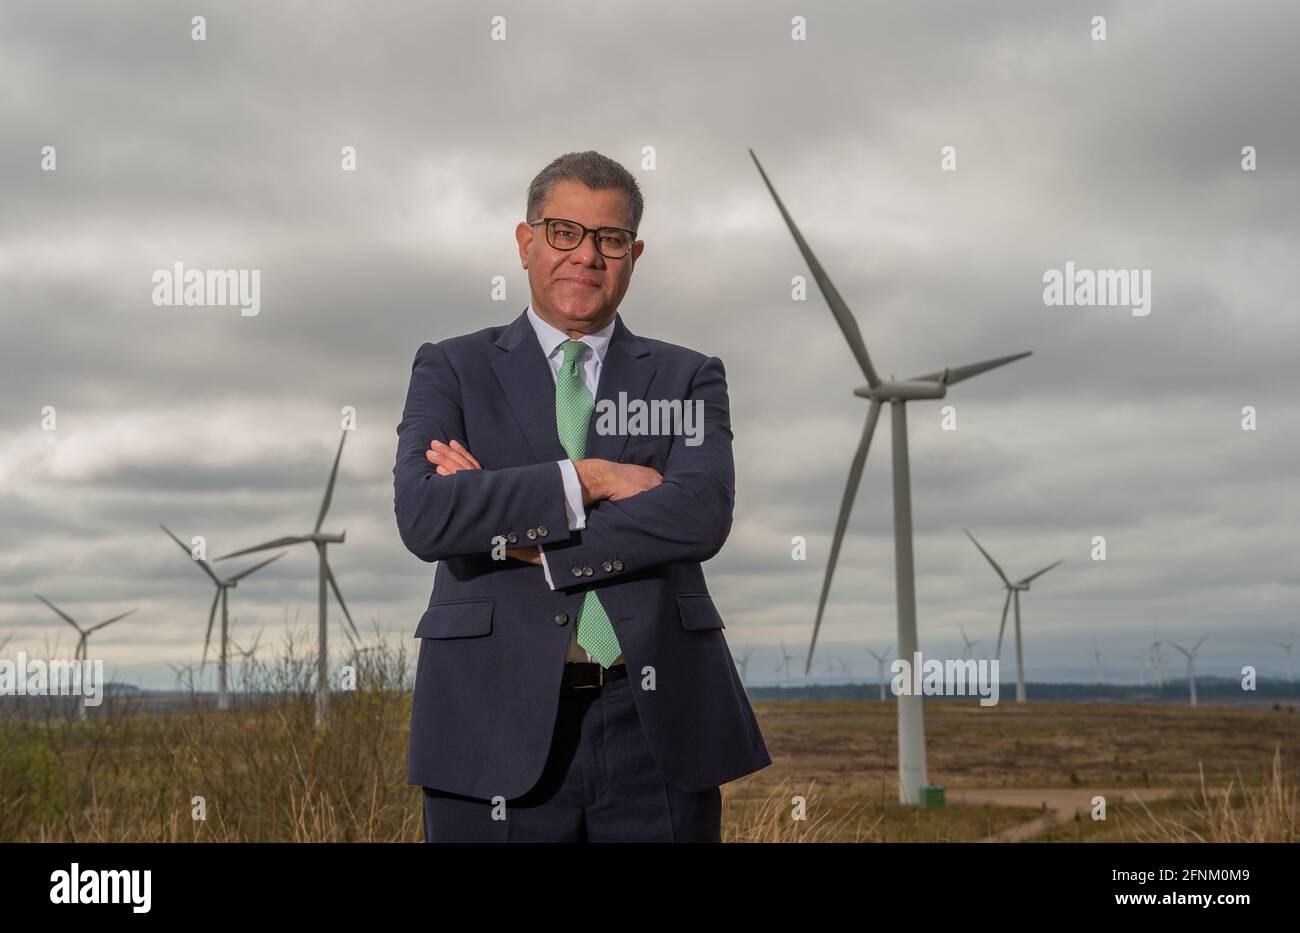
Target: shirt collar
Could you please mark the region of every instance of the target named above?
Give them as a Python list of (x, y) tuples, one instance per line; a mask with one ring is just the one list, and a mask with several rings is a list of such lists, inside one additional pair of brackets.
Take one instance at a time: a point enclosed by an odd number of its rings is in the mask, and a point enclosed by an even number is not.
[[(533, 309), (530, 302), (526, 310), (526, 315), (536, 334), (546, 357), (552, 356), (563, 343), (570, 339), (568, 335), (542, 319)], [(584, 335), (579, 339), (590, 346), (597, 363), (602, 362), (614, 328), (615, 319), (611, 319), (610, 323), (598, 331)]]

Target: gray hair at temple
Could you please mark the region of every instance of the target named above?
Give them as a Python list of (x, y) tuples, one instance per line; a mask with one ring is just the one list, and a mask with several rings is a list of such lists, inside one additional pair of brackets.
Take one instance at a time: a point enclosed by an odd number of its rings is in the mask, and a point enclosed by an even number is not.
[(555, 159), (534, 178), (528, 190), (526, 219), (530, 221), (541, 219), (535, 215), (550, 196), (554, 182), (561, 180), (577, 181), (594, 191), (616, 189), (624, 194), (628, 202), (630, 215), (628, 229), (635, 231), (639, 229), (644, 203), (640, 189), (635, 177), (617, 162), (595, 151), (588, 151), (567, 153)]

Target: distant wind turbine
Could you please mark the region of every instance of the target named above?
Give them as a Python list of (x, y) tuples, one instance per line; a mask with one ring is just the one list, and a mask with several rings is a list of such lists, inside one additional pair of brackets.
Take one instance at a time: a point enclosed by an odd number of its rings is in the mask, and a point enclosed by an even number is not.
[(777, 673), (782, 673), (784, 679), (788, 679), (789, 662), (796, 659), (794, 655), (789, 654), (787, 649), (783, 641), (780, 642), (781, 654), (781, 659), (776, 669)]
[(1063, 562), (1059, 560), (1014, 583), (1010, 581), (1000, 567), (969, 531), (964, 529), (967, 535), (990, 564), (1004, 584), (1007, 590), (1007, 598), (1004, 603), (995, 656), (1000, 659), (1000, 651), (1005, 627), (1008, 608), (1014, 599), (1015, 609), (1015, 640), (1017, 669), (1016, 702), (1022, 703), (1026, 701), (1021, 630), (1020, 602), (1019, 597), (1020, 592), (1030, 590), (1030, 582)]
[[(1293, 662), (1292, 653), (1294, 646), (1294, 636), (1292, 632), (1292, 640), (1288, 642), (1277, 642), (1276, 644), (1284, 650), (1287, 660), (1287, 674), (1289, 694), (1293, 692), (1294, 685)], [(3, 650), (3, 644), (0, 644), (0, 650)]]
[(753, 653), (752, 647), (745, 650), (739, 659), (735, 658), (733, 653), (733, 659), (738, 666), (742, 682), (742, 686), (745, 686), (747, 682), (747, 669), (750, 658)]
[(332, 589), (343, 611), (346, 620), (356, 638), (360, 638), (327, 559), (327, 546), (331, 543), (343, 544), (346, 532), (335, 534), (323, 533), (321, 529), (331, 502), (343, 447), (348, 431), (344, 429), (315, 525), (310, 534), (284, 537), (226, 554), (215, 559), (219, 561), (242, 555), (309, 542), (317, 548), (319, 562), (318, 613), (319, 630), (318, 641), (318, 669), (315, 711), (316, 728), (322, 727), (327, 714), (329, 691), (327, 632), (328, 619), (326, 585)]
[(1194, 645), (1190, 651), (1175, 642), (1169, 642), (1172, 646), (1185, 655), (1187, 662), (1187, 672), (1190, 695), (1190, 706), (1194, 707), (1198, 706), (1195, 673), (1195, 658), (1200, 646), (1208, 636), (1204, 634)]
[(1154, 682), (1157, 687), (1163, 688), (1166, 679), (1165, 662), (1160, 649), (1163, 643), (1158, 637), (1156, 626), (1153, 622), (1152, 629), (1152, 642), (1150, 646), (1151, 657), (1150, 662), (1153, 673)]
[(1094, 656), (1096, 679), (1096, 684), (1100, 687), (1103, 683), (1103, 673), (1101, 663), (1101, 654), (1098, 648), (1096, 638), (1093, 639), (1094, 651)]
[(237, 582), (287, 554), (283, 552), (250, 567), (228, 578), (220, 578), (206, 559), (194, 558), (192, 550), (164, 525), (159, 526), (191, 560), (203, 570), (215, 585), (216, 589), (210, 611), (201, 667), (205, 665), (217, 608), (220, 602), (222, 620), (218, 669), (218, 710), (229, 709), (228, 682), (228, 663), (230, 632), (228, 622), (228, 591), (237, 586)]
[(886, 684), (885, 671), (885, 667), (888, 662), (888, 656), (893, 648), (892, 644), (886, 648), (883, 655), (877, 653), (869, 648), (864, 649), (876, 659), (878, 666), (878, 677), (880, 688), (880, 699), (883, 703), (886, 699), (885, 684)]
[[(37, 598), (77, 630), (79, 634), (75, 655), (75, 660), (84, 662), (88, 660), (88, 638), (94, 632), (118, 621), (134, 613), (138, 609), (134, 608), (88, 628), (84, 629), (74, 620), (51, 602), (38, 594), (35, 594)], [(77, 703), (79, 718), (84, 719), (88, 718), (85, 702)]]
[(974, 658), (973, 651), (974, 646), (980, 643), (980, 640), (970, 640), (960, 624), (959, 629), (964, 645), (962, 659)]
[[(854, 389), (853, 395), (870, 400), (864, 429), (854, 456), (833, 537), (807, 659), (810, 667), (837, 559), (880, 411), (886, 401), (891, 407), (896, 588), (899, 654), (912, 664), (919, 645), (916, 622), (910, 474), (905, 406), (908, 401), (943, 399), (951, 385), (1030, 355), (1025, 352), (934, 372), (900, 381), (881, 379), (871, 361), (856, 319), (796, 226), (751, 148), (749, 153), (825, 299), (868, 385)], [(900, 803), (919, 804), (921, 787), (928, 785), (922, 696), (909, 693), (898, 697), (898, 712)]]

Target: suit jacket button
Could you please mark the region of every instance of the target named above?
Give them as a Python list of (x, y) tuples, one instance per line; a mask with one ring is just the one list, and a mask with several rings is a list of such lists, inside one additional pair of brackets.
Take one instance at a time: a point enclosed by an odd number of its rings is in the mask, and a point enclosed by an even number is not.
[(546, 537), (548, 533), (547, 527), (539, 525), (537, 529), (537, 535), (540, 537)]
[(514, 544), (518, 542), (518, 537), (516, 533), (510, 532), (506, 537), (507, 543)]
[(576, 577), (582, 577), (583, 573), (582, 567), (575, 565), (572, 569), (572, 574)]
[(589, 576), (593, 575), (593, 569), (589, 566), (583, 566), (582, 572), (584, 576)]
[(609, 561), (605, 561), (602, 565), (602, 569), (607, 573), (613, 571), (613, 564)]
[(534, 540), (538, 537), (538, 533), (536, 529), (531, 528), (526, 530), (526, 535), (529, 540)]
[(624, 565), (622, 561), (617, 560), (613, 562), (613, 568), (615, 572), (620, 572), (624, 569)]
[(567, 624), (568, 618), (568, 614), (562, 611), (555, 614), (554, 620), (555, 624), (561, 626)]

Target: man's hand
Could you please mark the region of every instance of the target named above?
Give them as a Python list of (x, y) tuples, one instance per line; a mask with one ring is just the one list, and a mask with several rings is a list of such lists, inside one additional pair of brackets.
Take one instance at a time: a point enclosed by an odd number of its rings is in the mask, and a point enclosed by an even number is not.
[(583, 459), (574, 462), (582, 489), (584, 506), (603, 499), (617, 500), (627, 498), (661, 485), (662, 475), (655, 469), (634, 464), (627, 464), (599, 459)]
[[(426, 459), (435, 464), (438, 475), (449, 476), (462, 470), (481, 469), (481, 465), (473, 456), (470, 451), (453, 438), (450, 445), (437, 440), (430, 441), (430, 450), (426, 452)], [(508, 557), (536, 565), (541, 565), (540, 551), (536, 545), (522, 548), (507, 548), (505, 552)]]
[(425, 455), (428, 460), (436, 466), (436, 471), (439, 475), (448, 476), (460, 471), (468, 469), (481, 469), (481, 465), (463, 445), (453, 438), (450, 445), (437, 440), (431, 441), (430, 448)]

